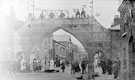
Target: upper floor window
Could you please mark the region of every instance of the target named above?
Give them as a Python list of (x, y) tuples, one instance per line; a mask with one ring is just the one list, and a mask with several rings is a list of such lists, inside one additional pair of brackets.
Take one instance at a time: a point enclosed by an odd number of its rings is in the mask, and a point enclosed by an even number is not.
[(131, 15), (133, 22), (135, 22), (135, 8), (131, 10)]
[(127, 14), (125, 12), (123, 18), (124, 24), (127, 23)]

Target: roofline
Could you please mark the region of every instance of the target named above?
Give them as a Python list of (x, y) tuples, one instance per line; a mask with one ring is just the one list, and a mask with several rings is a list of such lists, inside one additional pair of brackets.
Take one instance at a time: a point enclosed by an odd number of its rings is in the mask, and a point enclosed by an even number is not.
[(126, 5), (127, 3), (128, 5), (129, 1), (126, 1), (124, 0), (119, 7), (118, 10), (120, 12), (124, 10), (124, 8)]
[(67, 47), (61, 43), (60, 42), (53, 39), (53, 41), (65, 47)]

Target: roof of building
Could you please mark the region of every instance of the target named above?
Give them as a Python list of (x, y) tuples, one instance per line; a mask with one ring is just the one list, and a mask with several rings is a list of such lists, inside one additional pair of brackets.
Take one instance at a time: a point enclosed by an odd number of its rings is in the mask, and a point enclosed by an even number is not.
[(69, 35), (53, 35), (53, 39), (57, 41), (71, 41), (71, 36)]
[(52, 41), (60, 45), (64, 46), (66, 45), (64, 45), (58, 41), (54, 40)]
[(120, 24), (118, 24), (113, 26), (109, 29), (112, 30), (120, 30)]

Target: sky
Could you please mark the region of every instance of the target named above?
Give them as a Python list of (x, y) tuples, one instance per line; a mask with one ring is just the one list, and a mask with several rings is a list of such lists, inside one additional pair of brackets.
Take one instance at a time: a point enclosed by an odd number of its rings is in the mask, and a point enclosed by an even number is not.
[[(67, 9), (70, 13), (70, 15), (73, 15), (73, 9), (80, 9), (84, 6), (81, 5), (86, 5), (85, 9), (88, 15), (89, 14), (91, 13), (91, 8), (88, 6), (92, 5), (90, 4), (91, 0), (34, 0), (35, 8), (39, 8), (38, 9), (38, 10), (36, 9), (34, 11), (35, 16), (39, 16), (40, 12), (40, 10), (39, 9), (54, 10), (63, 10)], [(109, 28), (111, 25), (113, 21), (114, 15), (120, 14), (117, 11), (117, 10), (119, 6), (118, 0), (93, 0), (93, 10), (94, 16), (104, 27)], [(28, 0), (3, 0), (4, 4), (4, 10), (5, 14), (9, 14), (9, 12), (11, 8), (11, 6), (13, 6), (15, 10), (17, 18), (18, 18), (24, 21), (25, 20), (27, 19), (28, 11)], [(31, 5), (33, 5), (33, 0), (29, 0), (29, 12), (32, 13), (33, 11), (33, 9)]]
[[(40, 9), (53, 10), (68, 10), (71, 16), (72, 15), (74, 14), (73, 9), (80, 9), (84, 7), (83, 5), (87, 5), (85, 7), (86, 13), (90, 15), (91, 13), (91, 8), (88, 6), (91, 6), (90, 2), (92, 1), (90, 0), (34, 0), (35, 8), (38, 8), (38, 10), (34, 10), (34, 15), (38, 17), (41, 11), (40, 10)], [(111, 25), (113, 21), (114, 17), (114, 15), (118, 15), (119, 14), (117, 10), (119, 6), (120, 3), (118, 1), (120, 0), (93, 0), (93, 12), (94, 16), (100, 23), (102, 25), (106, 28), (109, 28)], [(3, 5), (4, 11), (4, 12), (7, 16), (8, 15), (11, 8), (11, 6), (13, 6), (16, 14), (16, 17), (21, 20), (25, 21), (27, 19), (28, 11), (28, 0), (3, 0), (4, 6)], [(54, 32), (54, 35), (62, 35), (60, 34), (67, 35), (71, 35), (71, 38), (74, 43), (80, 45), (78, 46), (82, 46), (78, 40), (73, 36), (71, 34), (67, 33), (66, 32), (62, 30), (57, 30), (59, 31)], [(29, 0), (29, 13), (32, 13), (33, 12), (33, 8), (30, 6), (33, 5), (33, 0)]]

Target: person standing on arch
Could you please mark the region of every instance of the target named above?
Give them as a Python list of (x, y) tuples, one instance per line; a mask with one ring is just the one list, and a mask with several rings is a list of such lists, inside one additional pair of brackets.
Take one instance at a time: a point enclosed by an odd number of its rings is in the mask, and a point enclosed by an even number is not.
[(86, 17), (86, 13), (83, 7), (81, 13), (81, 18), (85, 18)]
[(79, 9), (77, 9), (76, 16), (76, 18), (80, 18), (80, 13)]
[(40, 19), (43, 19), (44, 18), (44, 14), (42, 10), (40, 14)]
[(62, 11), (61, 10), (60, 17), (61, 18), (65, 18), (65, 13)]
[(52, 9), (49, 15), (50, 18), (54, 18), (55, 16), (54, 11), (53, 13)]

